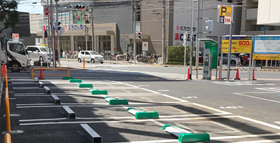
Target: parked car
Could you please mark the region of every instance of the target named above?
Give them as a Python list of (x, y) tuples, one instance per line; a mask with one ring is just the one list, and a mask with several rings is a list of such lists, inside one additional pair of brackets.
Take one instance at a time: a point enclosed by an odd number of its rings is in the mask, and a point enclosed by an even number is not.
[[(231, 54), (231, 60), (230, 64), (233, 65), (238, 65), (239, 63), (239, 59), (241, 59), (237, 56), (233, 54)], [(227, 53), (223, 53), (223, 64), (228, 64), (228, 54)], [(218, 62), (220, 63), (221, 56), (219, 53), (219, 61)]]
[(48, 60), (50, 59), (49, 54), (49, 49), (45, 47), (39, 46), (27, 46), (26, 49), (28, 53), (28, 58), (33, 61), (39, 61), (37, 60), (42, 61)]
[(84, 51), (80, 51), (78, 55), (78, 61), (80, 64), (83, 60), (84, 58), (86, 62), (96, 63), (100, 63), (102, 64), (104, 63), (104, 59), (103, 56), (98, 53), (99, 52), (93, 51), (88, 51), (82, 50)]

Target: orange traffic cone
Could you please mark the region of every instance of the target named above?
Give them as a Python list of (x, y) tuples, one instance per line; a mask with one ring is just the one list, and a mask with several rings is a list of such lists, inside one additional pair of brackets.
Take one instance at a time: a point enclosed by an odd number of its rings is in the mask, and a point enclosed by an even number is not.
[(240, 80), (239, 75), (239, 68), (237, 68), (236, 77), (234, 80)]
[(219, 80), (221, 80), (220, 73), (221, 75), (221, 69), (219, 69), (218, 81)]
[(188, 69), (187, 78), (186, 80), (190, 80), (190, 69)]
[(253, 71), (252, 80), (258, 80), (256, 79), (255, 78), (255, 69), (253, 67)]
[(43, 74), (42, 68), (41, 66), (40, 72), (39, 79), (44, 79)]

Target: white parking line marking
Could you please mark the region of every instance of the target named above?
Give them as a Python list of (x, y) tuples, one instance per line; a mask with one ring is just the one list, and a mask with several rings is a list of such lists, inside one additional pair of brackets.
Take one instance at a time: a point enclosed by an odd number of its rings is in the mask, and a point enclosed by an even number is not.
[(170, 90), (158, 90), (156, 91), (163, 92), (168, 92)]
[[(114, 123), (131, 122), (148, 122), (152, 120), (148, 119), (144, 119), (142, 120), (129, 120), (113, 121), (78, 121), (62, 122), (45, 122), (29, 123), (20, 123), (21, 126), (39, 125), (50, 125), (67, 124), (80, 124), (85, 123), (90, 124), (107, 123)], [(221, 116), (219, 117), (205, 117), (189, 118), (177, 118), (161, 119), (155, 119), (153, 120), (160, 121), (178, 121), (195, 120), (204, 120), (211, 119), (228, 118), (237, 118), (237, 116)]]
[(189, 96), (187, 97), (183, 97), (181, 98), (188, 99), (195, 99), (199, 97), (193, 96)]
[(227, 106), (223, 107), (219, 107), (222, 109), (233, 109), (244, 108), (241, 106)]
[(63, 120), (67, 120), (67, 118), (53, 118), (49, 119), (29, 119), (19, 120), (19, 122), (32, 122), (45, 121), (50, 121)]
[(140, 87), (149, 87), (149, 85), (137, 85)]
[(270, 127), (276, 129), (280, 130), (280, 126), (278, 126), (271, 124), (256, 120), (241, 116), (239, 116), (239, 117), (248, 121), (254, 122), (255, 123), (262, 124), (262, 125)]
[(280, 135), (280, 133), (277, 133), (273, 134), (267, 134), (253, 135), (247, 135), (233, 136), (229, 136), (215, 137), (210, 137), (212, 141), (213, 140), (221, 140), (234, 139), (249, 138), (263, 137), (268, 136), (276, 136)]
[(252, 141), (248, 141), (236, 142), (239, 143), (271, 143), (271, 142), (275, 143), (279, 141), (280, 141), (280, 139), (277, 139), (273, 140), (262, 140)]
[(233, 94), (246, 97), (258, 99), (271, 102), (280, 103), (280, 101), (273, 100), (259, 97), (251, 96), (252, 95), (247, 95), (239, 93), (233, 93)]

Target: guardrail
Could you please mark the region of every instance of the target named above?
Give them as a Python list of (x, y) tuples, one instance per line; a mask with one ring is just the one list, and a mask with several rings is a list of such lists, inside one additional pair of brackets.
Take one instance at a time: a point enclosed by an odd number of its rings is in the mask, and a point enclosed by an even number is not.
[(5, 67), (5, 103), (6, 119), (6, 125), (8, 134), (10, 132), (11, 132), (10, 117), (10, 109), (9, 98), (8, 83), (7, 67)]
[(4, 137), (4, 143), (11, 143), (11, 135), (8, 133), (6, 133)]
[(36, 70), (42, 70), (40, 69), (45, 70), (64, 70), (68, 72), (68, 74), (42, 74), (45, 76), (66, 76), (70, 77), (70, 70), (66, 68), (33, 68), (31, 71), (32, 78), (33, 80), (34, 76), (38, 76), (40, 74), (35, 74), (33, 73), (35, 69)]

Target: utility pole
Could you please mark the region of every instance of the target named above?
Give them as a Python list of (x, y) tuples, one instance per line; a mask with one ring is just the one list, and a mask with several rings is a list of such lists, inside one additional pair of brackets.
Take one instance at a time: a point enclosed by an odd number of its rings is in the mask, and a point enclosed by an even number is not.
[(165, 65), (166, 61), (166, 57), (165, 50), (166, 52), (165, 47), (166, 47), (165, 44), (166, 46), (165, 41), (165, 32), (166, 34), (165, 29), (166, 14), (166, 0), (163, 0), (163, 16), (162, 20), (163, 18), (162, 27), (162, 62), (163, 60), (162, 64)]
[[(47, 48), (49, 48), (49, 59), (51, 64), (51, 56), (52, 58), (51, 54), (51, 50), (50, 46), (51, 48), (50, 35), (51, 35), (50, 30), (51, 29), (50, 26), (50, 15), (49, 17), (50, 13), (50, 11), (47, 16), (47, 25), (48, 29), (47, 32), (48, 35), (47, 40), (48, 40), (47, 44), (48, 44)], [(49, 1), (49, 0), (47, 0), (47, 6), (50, 10)], [(49, 67), (49, 66), (47, 63), (48, 67)]]
[(199, 40), (198, 40), (200, 37), (200, 32), (199, 34), (200, 30), (200, 0), (197, 0), (197, 13), (196, 26), (197, 24), (196, 29), (196, 79), (198, 79), (198, 74), (199, 58), (199, 46), (200, 48), (199, 44)]
[(86, 50), (88, 50), (88, 27), (86, 25), (85, 30), (85, 34), (86, 46)]
[[(57, 55), (58, 59), (57, 57), (59, 65), (61, 65), (60, 62), (60, 50), (59, 37), (59, 32), (57, 31), (56, 30), (57, 34)], [(56, 4), (56, 25), (58, 22), (58, 1), (60, 0), (55, 0)]]
[(190, 38), (191, 42), (190, 55), (190, 67), (189, 65), (190, 72), (190, 76), (189, 74), (190, 81), (192, 78), (192, 57), (193, 53), (192, 55), (193, 49), (193, 0), (191, 0), (191, 34)]
[(51, 10), (50, 15), (50, 20), (51, 18), (50, 23), (51, 35), (52, 35), (51, 39), (52, 43), (51, 41), (53, 49), (52, 51), (53, 51), (52, 55), (53, 59), (53, 68), (57, 67), (54, 65), (56, 65), (55, 60), (55, 51), (54, 50), (55, 44), (53, 38), (54, 40), (54, 34), (55, 34), (54, 30), (53, 15), (53, 0), (50, 0), (50, 12)]
[(133, 41), (134, 47), (133, 45), (134, 48), (133, 53), (134, 51), (133, 55), (134, 53), (134, 64), (136, 64), (136, 0), (134, 0), (134, 10), (133, 8), (134, 12), (134, 31), (133, 29), (134, 33), (134, 43)]
[[(92, 50), (95, 51), (93, 50), (97, 51), (95, 47), (94, 36), (94, 10), (93, 12), (94, 8), (92, 8), (91, 11), (92, 11), (91, 16), (92, 14), (91, 18), (91, 22), (92, 32)], [(94, 3), (94, 1), (92, 2)], [(92, 5), (94, 6), (94, 4)]]

